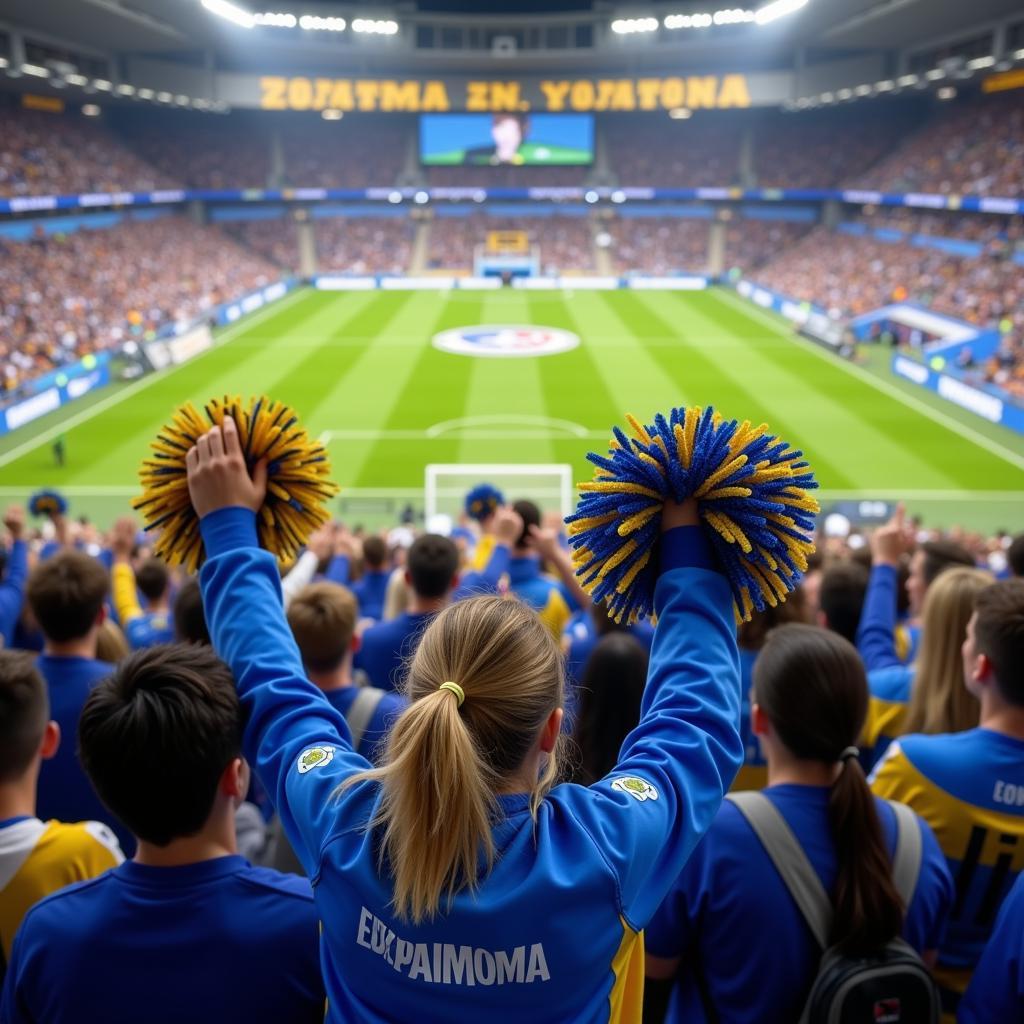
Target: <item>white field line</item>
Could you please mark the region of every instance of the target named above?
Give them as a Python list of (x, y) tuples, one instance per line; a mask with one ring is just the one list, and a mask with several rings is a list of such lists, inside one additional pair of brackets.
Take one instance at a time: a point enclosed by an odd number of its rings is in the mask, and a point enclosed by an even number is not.
[(795, 334), (788, 335), (782, 330), (783, 324), (753, 304), (730, 292), (716, 289), (713, 294), (750, 316), (771, 326), (776, 332), (799, 344), (807, 351), (869, 384), (875, 388), (1006, 461), (1019, 469), (1024, 469), (1024, 457), (1009, 448), (897, 387), (890, 382), (876, 376), (858, 366), (825, 351), (818, 345)]
[(59, 422), (47, 430), (0, 456), (0, 466), (6, 465), (22, 455), (46, 444), (54, 438), (146, 389), (158, 381), (163, 380), (185, 366), (194, 365), (206, 355), (232, 340), (273, 313), (277, 313), (293, 303), (295, 299), (308, 294), (304, 288), (293, 291), (290, 295), (226, 329), (215, 337), (213, 347), (192, 360), (157, 371), (122, 389), (116, 393), (77, 414)]

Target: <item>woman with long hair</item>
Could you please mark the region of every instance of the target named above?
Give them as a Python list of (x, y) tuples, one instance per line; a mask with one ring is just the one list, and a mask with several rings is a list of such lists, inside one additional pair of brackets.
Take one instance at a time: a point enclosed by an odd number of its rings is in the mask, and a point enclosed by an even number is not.
[(536, 614), (519, 602), (491, 597), (471, 598), (440, 611), (424, 632), (404, 683), (410, 705), (394, 723), (382, 763), (376, 769), (352, 751), (345, 721), (308, 682), (282, 611), (275, 559), (256, 544), (255, 513), (264, 499), (265, 470), (249, 475), (231, 419), (202, 437), (189, 455), (189, 487), (204, 539), (203, 596), (215, 648), (232, 668), (248, 718), (244, 749), (270, 792), (292, 846), (312, 881), (322, 924), (322, 955), (330, 1021), (391, 1022), (636, 1022), (642, 1003), (643, 929), (714, 816), (743, 756), (739, 735), (739, 674), (730, 586), (713, 562), (694, 501), (665, 507), (655, 603), (658, 620), (640, 723), (628, 736), (613, 772), (590, 787), (557, 783), (564, 673), (558, 645)]
[(965, 639), (975, 596), (993, 581), (991, 574), (979, 569), (960, 567), (947, 569), (938, 576), (928, 589), (924, 601), (922, 627), (916, 662), (911, 665), (896, 665), (868, 672), (870, 700), (862, 743), (864, 767), (868, 770), (879, 760), (894, 738), (911, 733), (940, 734), (965, 731), (978, 725), (979, 704), (964, 685), (961, 648)]
[[(770, 632), (754, 668), (752, 720), (768, 760), (768, 787), (762, 792), (789, 826), (832, 900), (834, 910), (829, 943), (852, 955), (876, 950), (901, 933), (912, 946), (926, 956), (937, 947), (953, 895), (952, 881), (933, 835), (922, 821), (923, 854), (919, 878), (909, 907), (904, 907), (891, 875), (897, 830), (894, 809), (872, 796), (857, 757), (857, 744), (869, 697), (863, 666), (853, 645), (832, 631), (791, 623)], [(822, 953), (792, 896), (741, 810), (727, 801), (646, 931), (648, 988), (644, 1021), (792, 1024), (799, 1019)]]

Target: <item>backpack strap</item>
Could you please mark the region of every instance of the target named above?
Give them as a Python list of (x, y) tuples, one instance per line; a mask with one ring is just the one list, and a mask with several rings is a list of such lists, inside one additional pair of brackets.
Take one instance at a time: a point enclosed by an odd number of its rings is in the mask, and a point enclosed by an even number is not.
[(830, 899), (798, 840), (781, 814), (768, 798), (759, 792), (737, 792), (727, 796), (745, 818), (757, 836), (806, 921), (815, 939), (823, 950), (828, 948), (833, 911)]
[(897, 843), (893, 861), (893, 878), (895, 886), (903, 901), (905, 908), (909, 908), (918, 882), (923, 856), (923, 843), (916, 815), (910, 808), (903, 804), (891, 801), (887, 801), (895, 814), (897, 827)]
[(366, 687), (359, 690), (345, 717), (351, 734), (352, 750), (358, 751), (364, 735), (374, 713), (385, 694), (384, 690), (373, 687)]

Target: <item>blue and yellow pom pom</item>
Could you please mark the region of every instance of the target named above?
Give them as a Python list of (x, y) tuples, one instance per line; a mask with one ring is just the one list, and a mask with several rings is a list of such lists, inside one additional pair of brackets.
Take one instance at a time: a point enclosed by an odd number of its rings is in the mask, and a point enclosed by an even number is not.
[(161, 531), (153, 552), (171, 565), (180, 564), (193, 573), (204, 560), (199, 524), (189, 497), (186, 474), (186, 455), (199, 437), (230, 414), (238, 427), (239, 439), (250, 470), (261, 460), (268, 460), (267, 495), (256, 519), (260, 545), (283, 561), (293, 560), (312, 532), (330, 520), (324, 503), (337, 493), (339, 487), (329, 480), (330, 466), (324, 445), (310, 438), (289, 406), (262, 397), (251, 400), (245, 409), (237, 396), (210, 400), (200, 413), (189, 403), (179, 409), (152, 444), (153, 454), (145, 460), (139, 472), (144, 494), (132, 503), (145, 519), (145, 529)]
[(41, 517), (66, 514), (68, 506), (66, 500), (59, 492), (51, 490), (40, 490), (32, 495), (28, 504), (28, 509), (31, 515)]
[(576, 512), (566, 518), (576, 573), (595, 601), (606, 600), (612, 619), (633, 622), (652, 613), (662, 505), (694, 496), (718, 557), (732, 587), (737, 622), (748, 620), (754, 610), (777, 606), (797, 584), (807, 568), (807, 558), (813, 551), (814, 516), (820, 508), (808, 492), (818, 486), (802, 453), (770, 434), (767, 426), (725, 419), (712, 408), (675, 409), (646, 426), (627, 416), (634, 438), (615, 427), (608, 456), (591, 453), (586, 457), (598, 467), (593, 480), (579, 485), (582, 495)]
[(465, 512), (471, 518), (477, 521), (483, 521), (505, 503), (503, 493), (489, 483), (481, 483), (468, 492), (465, 499)]

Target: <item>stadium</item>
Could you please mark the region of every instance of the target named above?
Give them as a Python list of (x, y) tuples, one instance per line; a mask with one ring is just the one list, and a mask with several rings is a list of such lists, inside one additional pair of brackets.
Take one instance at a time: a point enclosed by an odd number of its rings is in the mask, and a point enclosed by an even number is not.
[[(629, 0), (283, 2), (272, 10), (248, 0), (7, 0), (0, 4), (0, 679), (0, 1021), (293, 1021), (994, 1022), (1024, 1019), (1024, 605), (1024, 12), (1014, 0), (758, 0), (748, 8)], [(72, 921), (73, 970), (56, 958), (54, 934)]]

